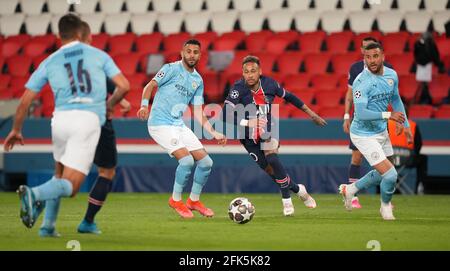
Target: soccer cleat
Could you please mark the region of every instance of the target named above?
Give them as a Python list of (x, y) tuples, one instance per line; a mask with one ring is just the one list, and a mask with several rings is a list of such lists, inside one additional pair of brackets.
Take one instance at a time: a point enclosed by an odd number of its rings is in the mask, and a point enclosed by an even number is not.
[(199, 201), (192, 201), (189, 197), (188, 200), (186, 202), (186, 207), (190, 210), (195, 210), (199, 212), (202, 215), (206, 217), (212, 217), (214, 216), (214, 212), (209, 208), (205, 207), (203, 203)]
[(184, 204), (182, 200), (178, 201), (174, 201), (172, 197), (170, 197), (169, 202), (169, 206), (175, 210), (182, 218), (193, 218), (194, 216), (190, 209)]
[(78, 232), (81, 233), (102, 234), (101, 233), (101, 232), (97, 227), (96, 223), (94, 222), (91, 223), (85, 220), (83, 220), (78, 227)]
[(45, 201), (35, 201), (35, 203), (33, 207), (33, 220), (36, 222), (39, 216), (45, 208)]
[(348, 188), (348, 185), (344, 184), (341, 184), (339, 187), (339, 192), (343, 197), (344, 205), (346, 209), (346, 210), (351, 211), (353, 207), (352, 204), (352, 200), (354, 196), (354, 194), (350, 193), (347, 188)]
[(62, 236), (57, 232), (56, 232), (55, 228), (51, 228), (41, 227), (39, 230), (39, 236), (42, 237), (53, 237), (57, 238)]
[(300, 184), (299, 185), (299, 191), (297, 194), (300, 199), (304, 202), (305, 206), (312, 209), (316, 208), (317, 205), (314, 199), (308, 194), (304, 185)]
[(383, 219), (386, 220), (395, 220), (395, 218), (392, 211), (392, 204), (389, 202), (388, 204), (384, 204), (382, 201), (380, 209), (380, 213)]
[(283, 212), (284, 216), (293, 216), (295, 211), (294, 207), (292, 203), (293, 202), (283, 202)]
[(33, 211), (35, 211), (34, 202), (34, 197), (33, 193), (29, 187), (25, 185), (20, 185), (17, 191), (17, 193), (18, 193), (21, 205), (20, 212), (20, 217), (24, 225), (28, 228), (32, 228), (35, 222), (34, 217)]
[(358, 196), (357, 198), (356, 196), (352, 198), (352, 208), (358, 209), (362, 208), (362, 207), (359, 201)]

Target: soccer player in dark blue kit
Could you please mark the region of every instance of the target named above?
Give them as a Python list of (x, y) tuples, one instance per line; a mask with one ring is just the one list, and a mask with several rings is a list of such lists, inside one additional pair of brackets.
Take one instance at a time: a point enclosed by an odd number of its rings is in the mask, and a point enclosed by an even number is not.
[[(290, 216), (294, 214), (294, 207), (290, 195), (290, 191), (295, 192), (308, 208), (316, 208), (316, 201), (308, 194), (304, 185), (298, 184), (291, 180), (284, 167), (278, 157), (279, 141), (275, 138), (271, 132), (272, 120), (273, 122), (271, 106), (276, 96), (280, 97), (292, 104), (310, 116), (314, 123), (320, 126), (326, 125), (326, 121), (319, 116), (297, 97), (283, 88), (273, 79), (262, 75), (259, 58), (253, 56), (248, 56), (243, 59), (242, 67), (243, 69), (243, 78), (235, 82), (228, 95), (225, 101), (223, 116), (227, 122), (236, 124), (245, 127), (245, 135), (241, 137), (240, 141), (250, 155), (259, 166), (268, 173), (278, 185), (282, 194), (283, 212), (284, 216)], [(238, 110), (242, 105), (247, 109), (251, 109), (248, 115), (240, 119)], [(234, 118), (236, 112), (238, 117)]]
[[(364, 60), (360, 60), (352, 64), (349, 71), (348, 82), (348, 89), (346, 93), (345, 100), (345, 111), (344, 118), (343, 129), (345, 133), (349, 134), (351, 121), (350, 114), (351, 109), (353, 105), (352, 85), (356, 77), (363, 71), (365, 67)], [(348, 173), (349, 177), (349, 183), (352, 183), (358, 180), (361, 176), (360, 168), (361, 166), (363, 156), (350, 139), (349, 147), (352, 151), (352, 155)], [(361, 49), (361, 54), (364, 54), (364, 49), (370, 44), (374, 43), (378, 43), (378, 40), (372, 37), (367, 37), (362, 40)], [(352, 201), (352, 207), (358, 209), (362, 207), (356, 194)], [(390, 64), (385, 62), (384, 65), (390, 68), (393, 68)]]

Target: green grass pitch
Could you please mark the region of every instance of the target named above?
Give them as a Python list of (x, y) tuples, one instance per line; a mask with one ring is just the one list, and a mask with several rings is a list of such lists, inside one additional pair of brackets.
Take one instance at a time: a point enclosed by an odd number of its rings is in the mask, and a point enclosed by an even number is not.
[[(350, 212), (345, 211), (340, 195), (314, 195), (318, 205), (317, 209), (309, 210), (297, 199), (293, 199), (296, 208), (295, 217), (286, 217), (282, 216), (281, 202), (279, 194), (204, 194), (201, 199), (216, 212), (215, 218), (205, 218), (196, 213), (193, 220), (182, 220), (167, 204), (169, 194), (141, 193), (111, 193), (96, 220), (103, 234), (99, 235), (77, 234), (76, 229), (84, 214), (87, 204), (87, 194), (80, 194), (74, 199), (63, 199), (57, 224), (58, 231), (62, 234), (62, 238), (39, 238), (38, 231), (42, 216), (32, 229), (25, 228), (19, 218), (19, 201), (16, 193), (0, 193), (0, 250), (71, 250), (66, 247), (69, 240), (78, 240), (82, 250), (175, 250), (182, 251), (205, 250), (254, 250), (258, 251), (279, 250), (371, 250), (367, 246), (370, 240), (379, 241), (381, 250), (450, 250), (450, 196), (411, 196), (395, 195), (393, 199), (396, 221), (382, 221), (379, 212), (379, 196), (361, 195), (360, 200), (364, 208)], [(227, 212), (229, 201), (238, 196), (245, 196), (256, 206), (256, 213), (251, 223), (242, 225), (236, 224), (229, 219)]]

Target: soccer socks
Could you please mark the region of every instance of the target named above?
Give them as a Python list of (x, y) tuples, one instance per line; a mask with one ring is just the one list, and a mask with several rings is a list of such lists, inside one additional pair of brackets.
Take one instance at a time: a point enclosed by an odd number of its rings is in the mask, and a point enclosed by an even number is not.
[(90, 192), (88, 202), (88, 207), (84, 218), (87, 222), (92, 223), (96, 214), (101, 208), (106, 198), (112, 187), (112, 180), (99, 176)]
[(44, 201), (52, 199), (56, 199), (60, 197), (67, 197), (71, 196), (73, 188), (72, 183), (65, 179), (53, 178), (41, 185), (31, 189), (35, 197), (35, 201)]
[[(273, 174), (274, 177), (276, 182), (280, 188), (281, 194), (282, 194), (282, 198), (289, 198), (290, 196), (291, 181), (284, 168), (278, 158), (278, 154), (272, 153), (268, 155), (267, 154), (266, 159), (268, 163), (272, 168), (274, 173)], [(297, 191), (298, 193), (298, 188)]]
[(390, 202), (395, 191), (395, 188), (398, 175), (396, 170), (394, 166), (392, 168), (383, 174), (382, 177), (380, 188), (381, 194), (381, 198), (382, 202), (386, 204)]
[(358, 190), (365, 189), (366, 189), (372, 186), (376, 186), (380, 184), (382, 177), (378, 172), (377, 170), (373, 170), (369, 172), (359, 180), (358, 181), (353, 183), (356, 187)]
[(181, 195), (186, 184), (191, 174), (193, 166), (194, 166), (194, 160), (192, 156), (188, 155), (178, 160), (179, 165), (178, 166), (176, 170), (175, 176), (175, 180), (174, 184), (172, 197), (174, 201), (178, 201), (182, 199)]
[(54, 198), (56, 199), (52, 199), (46, 200), (45, 211), (44, 220), (43, 218), (42, 228), (53, 229), (55, 228), (56, 221), (59, 210), (60, 204), (60, 198)]
[(202, 189), (206, 183), (210, 174), (213, 163), (212, 159), (207, 155), (202, 159), (198, 161), (197, 162), (197, 166), (194, 173), (193, 183), (191, 191), (190, 198), (193, 201), (198, 201), (201, 193)]
[(350, 164), (350, 166), (348, 171), (349, 179), (349, 183), (353, 183), (357, 181), (361, 178), (360, 167), (359, 165)]

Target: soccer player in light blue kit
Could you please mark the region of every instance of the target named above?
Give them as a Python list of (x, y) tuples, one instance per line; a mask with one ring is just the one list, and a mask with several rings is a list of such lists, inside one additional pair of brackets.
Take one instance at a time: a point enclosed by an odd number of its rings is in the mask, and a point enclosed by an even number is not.
[[(189, 104), (193, 105), (194, 117), (201, 125), (209, 133), (221, 144), (226, 144), (226, 139), (224, 135), (214, 130), (204, 114), (202, 108), (204, 101), (203, 97), (204, 87), (203, 81), (200, 74), (194, 69), (201, 56), (200, 43), (196, 40), (189, 40), (184, 43), (181, 53), (182, 60), (164, 65), (151, 81), (146, 85), (143, 91), (141, 108), (137, 113), (138, 117), (143, 120), (148, 119), (148, 128), (150, 136), (171, 156), (176, 158), (179, 164), (176, 170), (172, 196), (169, 200), (169, 204), (182, 218), (193, 218), (192, 210), (197, 210), (202, 216), (211, 217), (215, 214), (210, 208), (205, 207), (203, 203), (199, 200), (201, 192), (210, 174), (213, 162), (197, 137), (184, 123), (182, 117)], [(192, 189), (185, 205), (182, 200), (182, 193), (193, 170), (195, 163), (197, 164), (194, 173)], [(159, 88), (154, 99), (150, 116), (148, 106), (151, 94), (155, 88)]]
[[(21, 202), (20, 216), (24, 224), (29, 228), (33, 227), (44, 207), (47, 209), (43, 225), (40, 230), (39, 235), (55, 237), (59, 235), (55, 230), (55, 225), (60, 197), (75, 196), (90, 169), (99, 138), (101, 125), (105, 122), (107, 106), (109, 113), (115, 104), (119, 102), (129, 89), (129, 83), (109, 56), (102, 51), (88, 45), (79, 42), (80, 37), (81, 21), (79, 17), (73, 14), (67, 14), (62, 17), (58, 24), (62, 47), (43, 61), (25, 85), (26, 90), (17, 109), (12, 130), (5, 141), (4, 147), (5, 151), (10, 151), (16, 143), (24, 144), (21, 132), (24, 120), (30, 104), (48, 81), (55, 95), (55, 111), (51, 122), (53, 149), (53, 155), (56, 162), (56, 173), (54, 177), (42, 185), (32, 188), (23, 185), (19, 187), (18, 191)], [(106, 76), (112, 79), (117, 87), (117, 91), (111, 96), (106, 105)], [(58, 169), (62, 169), (60, 175)]]
[[(359, 190), (368, 188), (374, 186), (380, 185), (381, 195), (381, 206), (380, 211), (381, 215), (384, 220), (394, 220), (391, 201), (395, 189), (397, 178), (397, 172), (394, 165), (386, 158), (393, 155), (393, 151), (387, 130), (387, 120), (391, 119), (399, 123), (404, 125), (408, 142), (412, 142), (412, 137), (404, 107), (399, 94), (398, 85), (398, 77), (395, 71), (383, 65), (384, 55), (382, 46), (378, 43), (372, 43), (365, 48), (364, 55), (364, 60), (367, 67), (356, 78), (352, 86), (353, 100), (355, 107), (355, 116), (350, 128), (350, 135), (353, 143), (364, 156), (371, 166), (375, 168), (353, 184), (344, 184), (340, 185), (339, 190), (343, 197), (346, 209), (351, 211), (352, 207), (352, 198)], [(392, 105), (394, 112), (387, 112), (388, 104)]]

